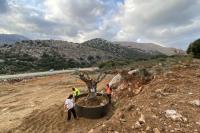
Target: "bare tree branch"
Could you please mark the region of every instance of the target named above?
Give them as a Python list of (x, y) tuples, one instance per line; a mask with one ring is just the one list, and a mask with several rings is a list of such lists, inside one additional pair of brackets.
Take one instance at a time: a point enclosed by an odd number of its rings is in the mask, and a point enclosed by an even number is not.
[(88, 79), (91, 79), (88, 73), (85, 73)]
[(100, 73), (97, 78), (96, 82), (98, 83), (102, 81), (106, 76), (106, 74)]
[(84, 83), (85, 81), (86, 86), (87, 84), (88, 92), (88, 97), (90, 98), (94, 98), (96, 97), (97, 89), (97, 84), (101, 81), (106, 77), (106, 74), (100, 73), (97, 78), (96, 80), (92, 78), (90, 78), (89, 74), (85, 72), (79, 72), (79, 77)]

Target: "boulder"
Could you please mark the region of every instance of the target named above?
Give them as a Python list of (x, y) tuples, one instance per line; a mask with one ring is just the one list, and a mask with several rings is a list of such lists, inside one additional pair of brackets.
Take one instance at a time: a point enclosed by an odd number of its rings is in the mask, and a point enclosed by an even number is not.
[(200, 107), (200, 100), (192, 100), (194, 101), (190, 101), (190, 104)]
[(178, 121), (176, 120), (181, 121), (187, 121), (187, 118), (184, 117), (180, 114), (176, 112), (178, 111), (174, 110), (166, 110), (165, 112), (165, 116), (168, 118), (172, 119), (174, 121)]
[(122, 78), (121, 74), (117, 74), (109, 83), (109, 86), (114, 89), (117, 89), (115, 88), (119, 85)]
[(158, 128), (154, 128), (153, 131), (155, 133), (160, 133), (159, 129)]

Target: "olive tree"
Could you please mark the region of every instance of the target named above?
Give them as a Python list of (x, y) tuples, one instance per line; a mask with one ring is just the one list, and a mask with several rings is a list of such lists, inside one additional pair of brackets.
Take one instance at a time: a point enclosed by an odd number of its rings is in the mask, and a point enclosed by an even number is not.
[(85, 72), (86, 73), (81, 72), (80, 74), (79, 72), (79, 78), (87, 85), (88, 93), (88, 99), (92, 99), (96, 98), (97, 88), (97, 84), (103, 80), (105, 78), (106, 74), (102, 73), (101, 73), (95, 78), (91, 78), (91, 76), (89, 76), (89, 74)]

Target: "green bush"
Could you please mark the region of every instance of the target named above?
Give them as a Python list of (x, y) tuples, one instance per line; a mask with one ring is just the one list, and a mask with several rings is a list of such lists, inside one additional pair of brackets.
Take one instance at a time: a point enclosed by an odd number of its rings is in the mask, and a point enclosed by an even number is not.
[(130, 61), (126, 60), (113, 60), (105, 62), (104, 62), (98, 65), (99, 68), (104, 69), (109, 69), (116, 68), (122, 66), (124, 66), (130, 63)]
[(200, 39), (199, 39), (195, 41), (190, 44), (187, 50), (187, 53), (190, 54), (195, 58), (200, 58)]

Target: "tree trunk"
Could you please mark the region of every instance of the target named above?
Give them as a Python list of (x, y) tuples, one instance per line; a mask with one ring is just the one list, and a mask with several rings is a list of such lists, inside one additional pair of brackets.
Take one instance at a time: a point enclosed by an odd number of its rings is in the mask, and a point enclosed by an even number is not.
[(96, 80), (95, 79), (91, 79), (87, 73), (85, 77), (85, 74), (82, 73), (78, 76), (80, 76), (80, 79), (86, 83), (88, 90), (88, 99), (91, 100), (91, 99), (95, 99), (97, 94), (96, 95), (97, 91), (97, 84), (104, 79), (102, 78), (105, 78), (105, 75), (102, 76), (102, 73), (100, 74)]
[(97, 91), (97, 84), (94, 80), (90, 80), (87, 82), (86, 83), (88, 90), (88, 99), (95, 99)]

